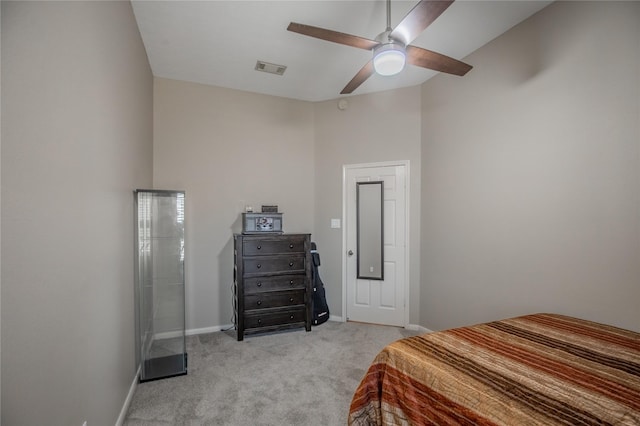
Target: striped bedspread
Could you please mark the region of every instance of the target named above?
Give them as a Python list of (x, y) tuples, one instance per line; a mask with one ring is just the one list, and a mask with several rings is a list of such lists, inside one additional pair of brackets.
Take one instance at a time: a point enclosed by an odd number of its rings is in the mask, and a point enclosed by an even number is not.
[(353, 396), (348, 422), (352, 425), (640, 425), (640, 333), (555, 314), (535, 314), (403, 339), (388, 345), (374, 360)]

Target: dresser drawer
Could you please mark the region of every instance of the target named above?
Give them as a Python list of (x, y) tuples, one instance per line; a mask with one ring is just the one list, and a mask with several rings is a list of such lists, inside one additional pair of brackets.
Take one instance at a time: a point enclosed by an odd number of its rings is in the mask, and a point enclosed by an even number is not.
[(305, 307), (285, 310), (280, 310), (273, 312), (266, 312), (254, 311), (250, 313), (245, 313), (244, 320), (245, 328), (257, 328), (288, 324), (305, 322)]
[(286, 275), (266, 276), (252, 277), (244, 279), (244, 290), (245, 294), (257, 293), (260, 292), (293, 289), (306, 289), (306, 275), (298, 274), (300, 275)]
[(244, 296), (244, 308), (246, 311), (250, 310), (300, 305), (304, 305), (305, 301), (305, 294), (304, 290), (299, 290), (295, 291), (286, 291), (249, 294)]
[(300, 272), (304, 273), (306, 265), (305, 262), (306, 258), (304, 254), (297, 254), (293, 255), (271, 256), (263, 256), (245, 257), (243, 263), (245, 274), (281, 273), (294, 272)]
[(272, 254), (295, 253), (304, 253), (305, 249), (305, 238), (301, 236), (299, 237), (294, 237), (274, 239), (265, 238), (257, 239), (245, 239), (243, 242), (243, 252), (245, 256), (267, 255)]

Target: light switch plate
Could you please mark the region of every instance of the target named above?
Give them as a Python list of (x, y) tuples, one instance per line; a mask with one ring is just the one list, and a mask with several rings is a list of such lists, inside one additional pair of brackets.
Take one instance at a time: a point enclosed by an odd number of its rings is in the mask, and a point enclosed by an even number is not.
[(341, 220), (339, 219), (331, 219), (331, 228), (340, 228), (341, 226)]

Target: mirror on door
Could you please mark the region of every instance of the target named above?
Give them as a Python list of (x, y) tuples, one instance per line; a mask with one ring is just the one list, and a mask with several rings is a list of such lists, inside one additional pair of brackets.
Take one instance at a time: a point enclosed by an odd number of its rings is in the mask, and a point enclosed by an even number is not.
[(361, 279), (384, 280), (384, 253), (383, 248), (384, 244), (383, 227), (383, 181), (369, 181), (367, 182), (357, 182), (356, 187), (357, 231), (357, 277)]

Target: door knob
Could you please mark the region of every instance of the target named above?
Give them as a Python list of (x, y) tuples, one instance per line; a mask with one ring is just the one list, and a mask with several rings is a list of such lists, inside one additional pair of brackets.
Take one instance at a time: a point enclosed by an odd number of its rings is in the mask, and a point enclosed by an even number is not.
[(349, 250), (348, 253), (349, 256), (352, 256), (354, 254), (352, 250)]

